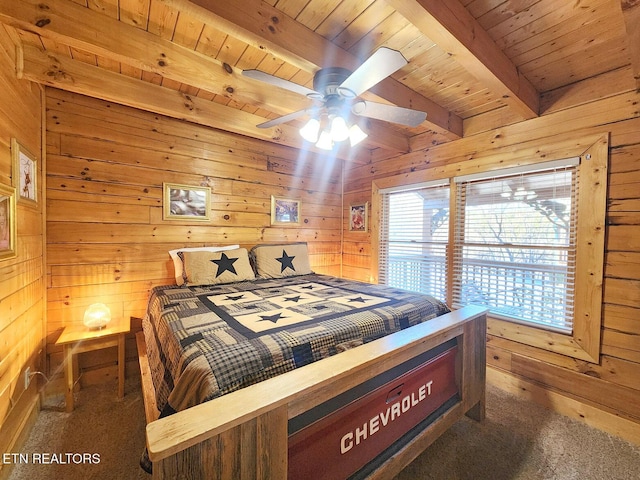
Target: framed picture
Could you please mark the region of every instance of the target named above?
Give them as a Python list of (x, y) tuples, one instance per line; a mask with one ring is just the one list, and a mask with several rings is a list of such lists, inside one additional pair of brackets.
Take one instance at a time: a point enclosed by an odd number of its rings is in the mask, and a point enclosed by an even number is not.
[(16, 256), (16, 188), (0, 184), (0, 260), (11, 258)]
[(210, 200), (211, 192), (209, 187), (181, 185), (179, 184), (163, 183), (163, 220), (185, 220), (208, 221), (210, 218)]
[(280, 198), (271, 195), (271, 225), (285, 225), (300, 224), (300, 201), (291, 199)]
[(351, 204), (349, 208), (349, 231), (356, 232), (368, 232), (368, 201), (363, 203)]
[(11, 140), (11, 146), (13, 165), (12, 178), (13, 185), (17, 191), (18, 200), (33, 207), (37, 207), (38, 201), (38, 190), (37, 186), (38, 176), (38, 169), (36, 157), (32, 154), (13, 137)]

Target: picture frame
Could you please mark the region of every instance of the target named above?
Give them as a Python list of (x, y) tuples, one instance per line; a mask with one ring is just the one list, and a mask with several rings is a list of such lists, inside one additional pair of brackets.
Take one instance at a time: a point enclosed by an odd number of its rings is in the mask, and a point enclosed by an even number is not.
[(38, 205), (38, 162), (36, 157), (15, 138), (11, 138), (12, 167), (12, 184), (16, 189), (18, 202), (36, 208)]
[(12, 258), (16, 256), (16, 221), (17, 217), (16, 210), (16, 188), (0, 184), (0, 260)]
[(210, 187), (204, 186), (192, 186), (180, 184), (168, 183), (163, 183), (163, 220), (171, 220), (210, 221), (210, 212), (211, 192)]
[(277, 197), (271, 195), (271, 225), (295, 225), (300, 224), (301, 204), (300, 200)]
[(363, 202), (361, 203), (354, 203), (349, 206), (349, 232), (368, 232), (368, 202)]

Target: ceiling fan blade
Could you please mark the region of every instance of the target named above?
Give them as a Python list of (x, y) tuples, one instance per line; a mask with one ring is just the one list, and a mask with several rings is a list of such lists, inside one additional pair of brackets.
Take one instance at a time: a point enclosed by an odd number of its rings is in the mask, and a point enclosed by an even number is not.
[(303, 116), (309, 112), (308, 108), (303, 110), (299, 110), (283, 116), (281, 116), (263, 123), (257, 125), (258, 128), (269, 128), (280, 124), (285, 123)]
[(318, 92), (301, 85), (292, 82), (266, 73), (258, 70), (243, 70), (242, 74), (250, 78), (254, 79), (298, 93), (304, 96), (313, 95), (320, 95)]
[(386, 47), (382, 47), (377, 50), (340, 85), (339, 90), (345, 89), (358, 96), (408, 63), (404, 56), (399, 52)]
[(352, 112), (356, 115), (362, 116), (413, 127), (420, 125), (426, 119), (427, 113), (402, 107), (366, 101), (358, 101), (352, 105)]

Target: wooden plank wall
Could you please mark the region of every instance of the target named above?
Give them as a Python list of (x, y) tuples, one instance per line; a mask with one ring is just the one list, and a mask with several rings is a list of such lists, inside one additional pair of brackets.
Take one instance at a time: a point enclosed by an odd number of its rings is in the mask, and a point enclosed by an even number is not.
[[(43, 368), (42, 345), (44, 330), (44, 274), (43, 261), (44, 243), (42, 214), (44, 210), (42, 202), (36, 209), (17, 203), (17, 226), (16, 257), (0, 261), (0, 452), (19, 452), (20, 434), (24, 425), (32, 420), (32, 413), (37, 411), (39, 378), (34, 379), (26, 391), (24, 385), (24, 371), (28, 366), (33, 373)], [(13, 40), (15, 33), (0, 25), (0, 184), (12, 186), (11, 138), (15, 138), (38, 159), (39, 170), (42, 168), (42, 93), (38, 86), (26, 81), (17, 80), (15, 72), (16, 48)], [(41, 185), (42, 177), (39, 173), (37, 185)], [(0, 476), (4, 475), (2, 465), (0, 461)]]
[[(167, 252), (177, 247), (238, 244), (248, 248), (259, 243), (307, 241), (309, 246), (311, 266), (318, 273), (340, 275), (342, 176), (342, 162), (306, 154), (301, 156), (297, 150), (218, 131), (95, 99), (47, 88), (47, 146), (48, 150), (47, 219), (48, 350), (54, 372), (60, 365), (61, 353), (54, 343), (64, 325), (81, 322), (84, 310), (90, 303), (103, 302), (109, 306), (113, 316), (140, 317), (144, 314), (151, 286), (173, 283), (173, 267)], [(162, 182), (210, 186), (212, 190), (211, 219), (209, 223), (162, 221)], [(270, 226), (270, 199), (271, 195), (301, 200), (302, 222), (297, 226)], [(82, 354), (80, 361), (87, 382), (104, 380), (103, 375), (115, 375), (115, 353), (106, 351)], [(135, 358), (135, 345), (132, 335), (127, 344), (127, 357)]]
[[(640, 443), (640, 307), (640, 113), (638, 109), (640, 93), (633, 90), (633, 75), (626, 69), (607, 75), (607, 90), (621, 85), (619, 94), (588, 102), (593, 91), (605, 91), (596, 79), (551, 93), (543, 99), (548, 111), (540, 118), (489, 131), (484, 128), (492, 119), (480, 118), (466, 122), (466, 138), (448, 144), (418, 148), (411, 154), (345, 170), (345, 205), (352, 200), (371, 200), (371, 180), (417, 171), (424, 171), (424, 180), (430, 179), (429, 169), (445, 165), (453, 171), (462, 171), (479, 163), (475, 159), (490, 153), (507, 158), (510, 152), (533, 147), (532, 154), (544, 161), (547, 150), (554, 145), (587, 135), (610, 132), (610, 148), (606, 254), (601, 351), (600, 364), (588, 363), (489, 335), (487, 356), (490, 369), (489, 379), (515, 392), (524, 393), (541, 402)], [(344, 232), (343, 276), (368, 281), (371, 277), (372, 253), (369, 249), (370, 238)], [(562, 104), (567, 97), (580, 106), (569, 108)], [(635, 423), (615, 424), (618, 418), (628, 419)]]

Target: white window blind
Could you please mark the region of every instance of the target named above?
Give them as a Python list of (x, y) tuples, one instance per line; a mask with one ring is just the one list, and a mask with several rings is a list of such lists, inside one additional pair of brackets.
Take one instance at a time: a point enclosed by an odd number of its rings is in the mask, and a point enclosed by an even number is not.
[(449, 238), (449, 185), (439, 182), (435, 184), (423, 184), (411, 187), (406, 186), (382, 191), (382, 210), (380, 230), (379, 273), (379, 283), (395, 287), (427, 294), (446, 301), (447, 279), (447, 246)]
[(453, 305), (458, 306), (473, 304), (487, 306), (492, 316), (565, 333), (572, 333), (574, 299), (578, 181), (577, 158), (562, 162), (556, 162), (543, 171), (494, 173), (492, 177), (456, 179), (456, 214), (454, 240), (454, 264)]

